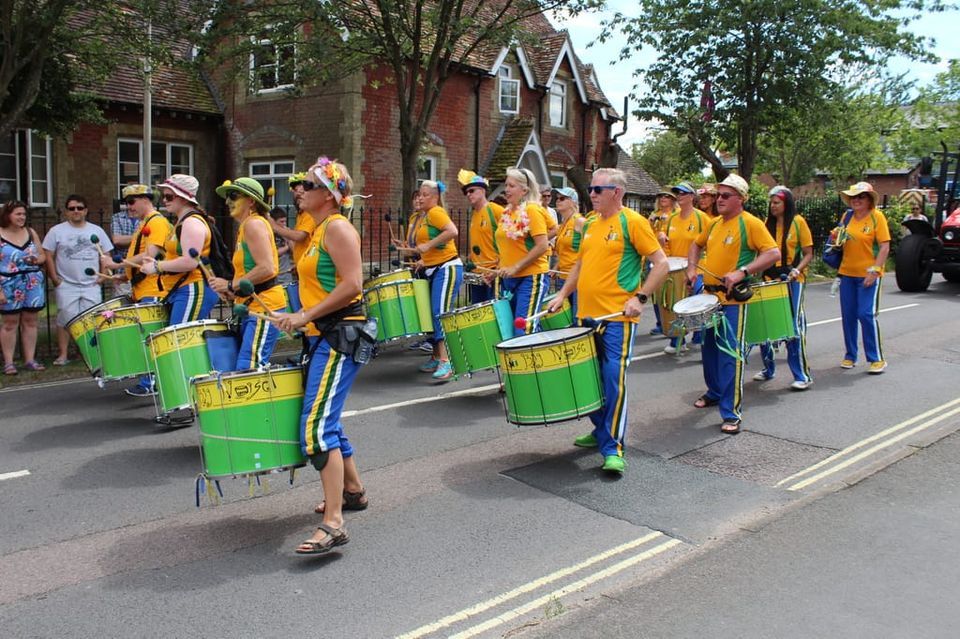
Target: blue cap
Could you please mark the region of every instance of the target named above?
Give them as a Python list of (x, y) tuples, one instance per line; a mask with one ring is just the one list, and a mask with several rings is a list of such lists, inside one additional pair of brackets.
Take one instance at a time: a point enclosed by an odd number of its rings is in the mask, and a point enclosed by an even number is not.
[(694, 194), (697, 192), (692, 185), (688, 182), (684, 181), (677, 184), (669, 189), (675, 194)]
[(570, 187), (564, 187), (560, 188), (552, 188), (553, 191), (578, 203), (579, 203), (579, 196), (576, 190)]

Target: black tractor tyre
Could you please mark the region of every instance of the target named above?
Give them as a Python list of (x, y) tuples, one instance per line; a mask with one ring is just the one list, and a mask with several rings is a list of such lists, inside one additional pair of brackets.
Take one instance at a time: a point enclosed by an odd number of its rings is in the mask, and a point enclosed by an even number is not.
[(928, 238), (918, 234), (911, 234), (902, 238), (899, 244), (895, 261), (896, 269), (896, 281), (900, 290), (906, 292), (923, 292), (929, 287), (932, 277), (932, 270), (928, 260), (924, 258), (925, 248)]

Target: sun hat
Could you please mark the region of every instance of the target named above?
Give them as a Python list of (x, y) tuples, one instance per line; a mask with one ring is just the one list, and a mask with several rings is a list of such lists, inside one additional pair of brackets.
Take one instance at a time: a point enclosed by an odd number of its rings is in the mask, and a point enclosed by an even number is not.
[(560, 195), (568, 198), (579, 204), (579, 196), (577, 192), (574, 188), (568, 187), (563, 187), (559, 188), (553, 188), (552, 191)]
[(675, 195), (690, 194), (694, 194), (696, 191), (690, 183), (686, 181), (683, 181), (670, 188), (670, 191)]
[(240, 177), (233, 181), (227, 180), (220, 186), (216, 188), (217, 195), (221, 197), (226, 198), (230, 192), (235, 192), (251, 199), (258, 204), (262, 206), (265, 211), (270, 208), (264, 200), (264, 193), (262, 185), (255, 179), (248, 177)]
[(299, 172), (288, 176), (288, 186), (291, 190), (297, 186), (305, 180), (307, 176), (306, 172)]
[(489, 192), (489, 182), (483, 177), (478, 175), (472, 171), (464, 169), (460, 169), (457, 178), (463, 192), (466, 193), (467, 189), (474, 187), (480, 187)]
[(152, 198), (154, 194), (152, 190), (148, 185), (140, 184), (131, 184), (124, 187), (121, 193), (122, 199), (125, 199), (129, 197), (140, 196), (144, 196)]
[(749, 197), (749, 185), (741, 176), (731, 173), (723, 180), (718, 184), (721, 185), (727, 186), (733, 189), (745, 200)]
[(712, 183), (703, 183), (697, 191), (697, 195), (709, 195), (716, 196), (717, 192), (716, 185)]
[(197, 179), (191, 175), (181, 174), (173, 174), (164, 181), (155, 185), (157, 189), (165, 188), (171, 190), (174, 194), (195, 205), (199, 205), (196, 195), (199, 188), (199, 183)]
[(656, 198), (664, 197), (668, 197), (676, 200), (676, 194), (669, 190), (661, 190), (656, 193)]
[(840, 192), (842, 198), (847, 205), (850, 205), (850, 200), (855, 196), (866, 193), (871, 197), (872, 203), (875, 207), (877, 201), (878, 195), (874, 189), (873, 185), (867, 182), (858, 182), (850, 187), (849, 189)]
[(348, 209), (353, 206), (353, 197), (346, 195), (349, 185), (347, 180), (340, 168), (340, 164), (335, 160), (331, 160), (325, 156), (320, 156), (315, 164), (308, 172), (307, 177), (314, 177), (331, 192), (338, 205)]

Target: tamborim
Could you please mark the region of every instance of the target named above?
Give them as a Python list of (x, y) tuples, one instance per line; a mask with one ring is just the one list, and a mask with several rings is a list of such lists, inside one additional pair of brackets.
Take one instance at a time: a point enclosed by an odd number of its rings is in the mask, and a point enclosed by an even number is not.
[(204, 474), (211, 479), (257, 474), (303, 466), (306, 462), (300, 443), (300, 422), (304, 396), (301, 367), (285, 368), (215, 374), (194, 377), (191, 382), (200, 434)]
[(604, 402), (595, 339), (592, 328), (572, 327), (516, 337), (497, 345), (499, 369), (505, 393), (506, 415), (507, 421), (520, 425), (547, 424), (578, 418), (600, 409)]

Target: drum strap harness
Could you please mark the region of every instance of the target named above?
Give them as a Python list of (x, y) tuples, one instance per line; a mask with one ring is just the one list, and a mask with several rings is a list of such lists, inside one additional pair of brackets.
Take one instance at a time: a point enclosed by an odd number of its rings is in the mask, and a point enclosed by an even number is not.
[[(367, 318), (363, 320), (345, 320), (346, 317), (363, 315), (362, 303), (357, 302), (312, 322), (320, 333), (320, 338), (315, 341), (312, 347), (303, 356), (303, 366), (307, 367), (322, 339), (325, 339), (331, 348), (344, 355), (351, 356), (355, 363), (362, 365), (367, 363), (372, 359), (377, 333), (377, 318)], [(306, 383), (306, 375), (303, 382)]]
[[(141, 232), (137, 234), (137, 239), (134, 247), (133, 254), (135, 256), (140, 254), (141, 244), (143, 237), (142, 230), (146, 228), (153, 219), (161, 214), (155, 212), (146, 218), (141, 225)], [(138, 271), (134, 270), (131, 279), (131, 285), (137, 285), (148, 276)], [(161, 274), (156, 274), (159, 291), (163, 290), (161, 279)]]

